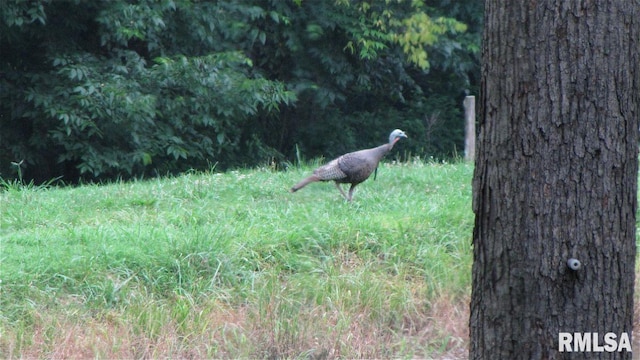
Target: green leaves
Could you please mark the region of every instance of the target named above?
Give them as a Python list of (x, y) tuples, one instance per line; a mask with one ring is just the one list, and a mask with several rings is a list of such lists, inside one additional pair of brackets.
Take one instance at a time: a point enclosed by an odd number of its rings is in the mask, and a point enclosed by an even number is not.
[[(471, 18), (465, 6), (447, 1), (411, 1), (239, 1), (142, 0), (82, 1), (19, 0), (0, 3), (0, 47), (3, 55), (0, 76), (0, 176), (16, 173), (8, 164), (16, 159), (25, 159), (25, 175), (47, 180), (65, 173), (68, 181), (173, 172), (217, 164), (221, 168), (278, 161), (292, 157), (295, 143), (310, 156), (329, 156), (379, 141), (389, 129), (409, 125), (420, 132), (424, 115), (436, 110), (447, 116), (442, 127), (450, 138), (438, 145), (422, 147), (428, 136), (417, 137), (413, 151), (453, 149), (459, 136), (454, 125), (456, 97), (469, 86), (469, 73), (477, 70), (478, 24), (472, 22), (473, 35), (455, 16)], [(447, 96), (450, 101), (433, 101)]]
[(369, 60), (377, 58), (382, 50), (389, 48), (394, 44), (400, 45), (409, 62), (423, 69), (429, 68), (428, 55), (428, 49), (442, 39), (442, 35), (449, 33), (454, 34), (464, 33), (467, 29), (466, 25), (452, 18), (442, 16), (434, 18), (427, 14), (423, 1), (412, 1), (408, 10), (405, 6), (410, 2), (398, 1), (394, 7), (388, 0), (385, 4), (371, 4), (367, 2), (360, 2), (355, 7), (349, 2), (341, 2), (337, 3), (351, 11), (357, 11), (358, 22), (349, 24), (345, 27), (353, 39), (346, 44), (345, 49), (353, 53), (358, 52), (360, 58)]
[(166, 29), (164, 17), (169, 13), (176, 10), (175, 2), (171, 1), (147, 1), (149, 0), (131, 4), (120, 1), (111, 1), (107, 2), (107, 7), (101, 11), (95, 20), (104, 28), (101, 32), (100, 41), (102, 46), (116, 47), (121, 46), (127, 47), (131, 40), (146, 41), (149, 50), (157, 49), (161, 47), (160, 33)]
[(214, 160), (222, 164), (226, 164), (242, 152), (242, 142), (238, 141), (242, 137), (246, 120), (263, 112), (270, 113), (278, 110), (280, 106), (293, 104), (296, 99), (294, 94), (286, 90), (283, 84), (249, 76), (251, 61), (238, 52), (227, 52), (198, 57), (187, 57), (182, 55), (171, 58), (158, 58), (149, 73), (152, 82), (156, 82), (156, 95), (159, 100), (157, 119), (171, 128), (171, 144), (166, 152), (177, 160), (193, 158), (201, 161)]
[(405, 30), (401, 33), (395, 34), (394, 40), (402, 46), (404, 53), (408, 55), (409, 61), (422, 68), (429, 68), (425, 46), (433, 46), (438, 40), (439, 36), (447, 32), (463, 32), (467, 29), (465, 25), (452, 19), (442, 18), (432, 19), (423, 12), (418, 12), (401, 21)]
[(33, 1), (15, 0), (0, 3), (0, 14), (2, 22), (9, 27), (22, 27), (31, 24), (45, 25), (47, 19), (45, 11), (45, 5), (51, 1), (49, 0), (39, 0)]
[(99, 58), (89, 54), (79, 54), (53, 58), (54, 67), (46, 78), (34, 77), (38, 84), (29, 91), (26, 98), (33, 106), (29, 115), (47, 120), (44, 130), (49, 134), (45, 142), (64, 149), (58, 156), (57, 161), (76, 164), (80, 175), (91, 177), (125, 175), (130, 176), (145, 172), (145, 167), (164, 164), (166, 171), (183, 170), (208, 161), (228, 164), (242, 152), (241, 136), (245, 122), (250, 116), (278, 111), (281, 105), (292, 105), (296, 99), (294, 94), (286, 90), (284, 84), (250, 76), (252, 61), (236, 51), (197, 57), (177, 56), (156, 58), (154, 66), (146, 67), (145, 62), (136, 52), (120, 51), (115, 59)]

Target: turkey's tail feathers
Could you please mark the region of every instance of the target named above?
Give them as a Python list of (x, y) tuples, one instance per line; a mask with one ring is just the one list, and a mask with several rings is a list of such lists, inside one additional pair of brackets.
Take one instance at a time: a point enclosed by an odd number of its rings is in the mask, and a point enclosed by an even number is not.
[(291, 188), (290, 190), (291, 192), (295, 192), (312, 182), (320, 181), (320, 178), (315, 175), (312, 175), (302, 180)]

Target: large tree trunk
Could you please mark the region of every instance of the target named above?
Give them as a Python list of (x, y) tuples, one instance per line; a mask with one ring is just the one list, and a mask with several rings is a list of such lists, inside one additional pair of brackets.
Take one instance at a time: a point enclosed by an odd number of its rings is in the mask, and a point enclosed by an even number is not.
[[(479, 103), (480, 130), (474, 180), (474, 209), (476, 216), (473, 238), (474, 257), (470, 325), (470, 359), (631, 358), (630, 352), (578, 353), (559, 352), (559, 332), (598, 332), (602, 345), (604, 333), (628, 334), (632, 332), (638, 161), (638, 133), (640, 69), (640, 5), (636, 0), (528, 1), (486, 0), (481, 95)], [(579, 259), (581, 267), (575, 271), (566, 266), (569, 258)]]

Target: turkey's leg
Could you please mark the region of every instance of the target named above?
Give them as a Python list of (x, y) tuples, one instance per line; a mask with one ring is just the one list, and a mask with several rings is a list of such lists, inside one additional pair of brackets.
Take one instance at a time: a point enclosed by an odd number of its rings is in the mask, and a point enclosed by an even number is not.
[(349, 199), (343, 190), (338, 182), (334, 182), (335, 185), (338, 189), (342, 195), (346, 200), (350, 201), (350, 197)]
[(354, 184), (353, 183), (350, 187), (348, 194), (348, 197), (347, 199), (350, 203), (352, 200), (352, 196), (356, 185)]

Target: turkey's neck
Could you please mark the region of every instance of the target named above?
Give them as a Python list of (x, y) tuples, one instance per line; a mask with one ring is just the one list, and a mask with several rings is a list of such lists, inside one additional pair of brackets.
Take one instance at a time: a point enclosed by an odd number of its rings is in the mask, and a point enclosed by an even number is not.
[(376, 155), (378, 162), (383, 157), (392, 149), (394, 145), (399, 139), (400, 138), (395, 138), (390, 142), (386, 144), (384, 144), (372, 149)]
[(392, 140), (392, 141), (387, 144), (389, 146), (389, 150), (391, 150), (397, 141), (398, 142), (400, 139), (400, 137), (397, 137)]
[(379, 146), (373, 149), (377, 156), (378, 160), (379, 160), (391, 150), (393, 146), (393, 143), (388, 143)]

